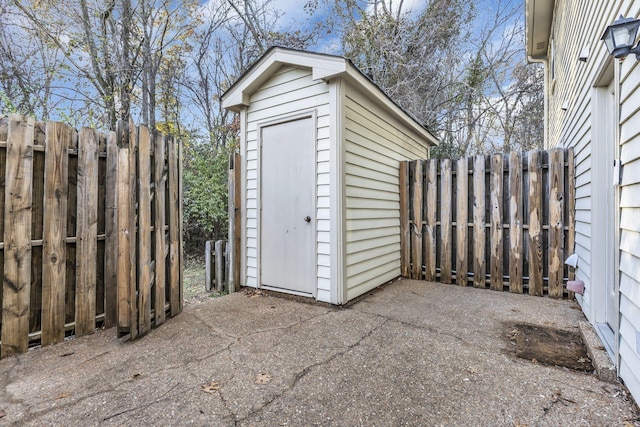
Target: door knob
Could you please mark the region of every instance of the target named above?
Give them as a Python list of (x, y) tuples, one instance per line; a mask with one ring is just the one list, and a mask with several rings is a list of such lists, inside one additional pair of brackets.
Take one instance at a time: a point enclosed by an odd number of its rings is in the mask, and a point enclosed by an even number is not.
[(311, 221), (311, 217), (310, 216), (306, 216), (304, 219), (305, 222), (309, 223)]

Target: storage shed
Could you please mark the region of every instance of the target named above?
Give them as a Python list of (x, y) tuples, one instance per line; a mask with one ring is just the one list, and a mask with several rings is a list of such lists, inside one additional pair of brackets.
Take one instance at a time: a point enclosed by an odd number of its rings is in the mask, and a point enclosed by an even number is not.
[(430, 146), (437, 144), (435, 137), (396, 104), (348, 60), (342, 57), (274, 47), (268, 50), (222, 97), (223, 107), (239, 113), (240, 123), (241, 189), (241, 244), (240, 285), (312, 297), (324, 302), (342, 304), (400, 275), (400, 238), (399, 161), (428, 158)]

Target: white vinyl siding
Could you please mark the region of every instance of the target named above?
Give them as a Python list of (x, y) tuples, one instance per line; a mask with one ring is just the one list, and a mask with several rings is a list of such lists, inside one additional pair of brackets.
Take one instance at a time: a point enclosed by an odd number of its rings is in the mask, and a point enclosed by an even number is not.
[(299, 113), (315, 110), (317, 122), (316, 181), (316, 206), (317, 252), (316, 256), (317, 264), (317, 300), (330, 301), (330, 248), (329, 233), (330, 229), (329, 202), (329, 151), (330, 147), (328, 86), (324, 81), (312, 81), (311, 70), (288, 66), (280, 69), (251, 96), (247, 109), (246, 140), (246, 260), (246, 286), (258, 287), (258, 198), (258, 125), (263, 122), (274, 121)]
[(345, 85), (344, 109), (344, 174), (346, 221), (345, 228), (347, 301), (352, 299), (400, 275), (399, 170), (399, 162), (403, 160), (427, 158), (428, 152), (424, 142), (404, 125), (374, 104), (350, 85)]
[[(585, 281), (586, 289), (580, 303), (591, 322), (597, 322), (593, 318), (594, 306), (604, 303), (591, 295), (595, 283), (591, 283), (592, 272), (601, 260), (592, 258), (592, 249), (601, 242), (591, 240), (598, 232), (598, 220), (593, 213), (598, 210), (598, 194), (603, 190), (594, 183), (604, 176), (604, 185), (609, 185), (612, 174), (611, 166), (602, 164), (596, 152), (603, 142), (596, 133), (604, 118), (595, 102), (597, 97), (595, 86), (604, 86), (607, 81), (597, 81), (609, 56), (605, 46), (600, 40), (605, 28), (620, 15), (634, 17), (640, 16), (640, 3), (630, 0), (618, 1), (556, 0), (552, 33), (555, 49), (555, 81), (550, 80), (547, 88), (548, 104), (548, 147), (562, 146), (573, 147), (576, 155), (576, 240), (575, 251), (580, 257), (577, 278)], [(638, 342), (640, 331), (640, 184), (640, 67), (632, 54), (611, 72), (619, 102), (618, 155), (623, 166), (622, 181), (618, 191), (619, 209), (619, 269), (620, 303), (618, 346), (620, 375), (636, 400), (640, 402), (640, 346)], [(586, 63), (578, 61), (579, 52), (589, 43), (591, 52)], [(546, 75), (551, 79), (551, 59), (550, 57)], [(568, 107), (566, 111), (561, 110), (564, 104)]]
[[(615, 2), (594, 2), (587, 0), (557, 0), (555, 5), (553, 36), (555, 51), (555, 80), (551, 80), (551, 57), (547, 71), (549, 77), (548, 100), (548, 148), (561, 146), (574, 148), (576, 167), (576, 202), (575, 247), (567, 250), (573, 250), (580, 258), (579, 267), (576, 271), (576, 278), (585, 282), (585, 292), (580, 301), (588, 317), (591, 317), (592, 285), (591, 257), (592, 245), (593, 195), (595, 191), (593, 180), (594, 176), (593, 171), (592, 141), (594, 137), (592, 128), (593, 120), (599, 119), (591, 114), (595, 106), (592, 99), (594, 92), (593, 85), (600, 71), (599, 67), (607, 55), (604, 43), (599, 41), (607, 21), (614, 13)], [(578, 56), (588, 42), (590, 46), (590, 53), (587, 63), (578, 61)], [(567, 107), (566, 111), (561, 110), (563, 106)]]
[[(640, 402), (640, 344), (638, 340), (640, 336), (640, 221), (640, 152), (640, 67), (633, 56), (621, 65), (620, 105), (620, 159), (623, 170), (620, 191), (620, 321), (619, 338), (620, 374), (636, 400)], [(637, 16), (640, 12), (637, 5), (630, 15)]]

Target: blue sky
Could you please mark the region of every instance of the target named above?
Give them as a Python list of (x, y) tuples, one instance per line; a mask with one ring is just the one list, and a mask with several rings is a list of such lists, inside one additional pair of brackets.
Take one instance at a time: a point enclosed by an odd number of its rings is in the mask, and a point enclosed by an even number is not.
[[(311, 17), (305, 13), (304, 6), (308, 0), (273, 0), (272, 5), (284, 14), (281, 20), (283, 29), (296, 29), (296, 27), (307, 25), (309, 21), (314, 22), (322, 19), (329, 11), (334, 1), (318, 0), (319, 7), (315, 14)], [(461, 25), (473, 25), (472, 32), (476, 33), (481, 31), (487, 20), (491, 20), (498, 7), (513, 4), (521, 7), (522, 13), (521, 21), (524, 23), (524, 0), (478, 0), (474, 2), (477, 9), (477, 19), (473, 22), (462, 22)], [(422, 10), (429, 0), (392, 0), (386, 0), (393, 7), (397, 7), (401, 4), (404, 12), (409, 13), (416, 11)], [(322, 39), (312, 49), (318, 51), (331, 53), (335, 53), (335, 47), (334, 43), (338, 42), (337, 38)]]

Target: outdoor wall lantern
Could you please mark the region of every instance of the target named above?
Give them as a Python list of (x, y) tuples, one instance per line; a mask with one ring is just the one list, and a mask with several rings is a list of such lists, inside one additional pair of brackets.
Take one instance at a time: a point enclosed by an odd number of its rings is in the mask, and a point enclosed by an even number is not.
[(640, 61), (640, 44), (633, 46), (637, 38), (640, 27), (640, 20), (632, 18), (625, 18), (621, 14), (619, 18), (607, 27), (602, 38), (610, 54), (617, 58), (623, 58), (631, 53), (636, 54), (636, 59)]

